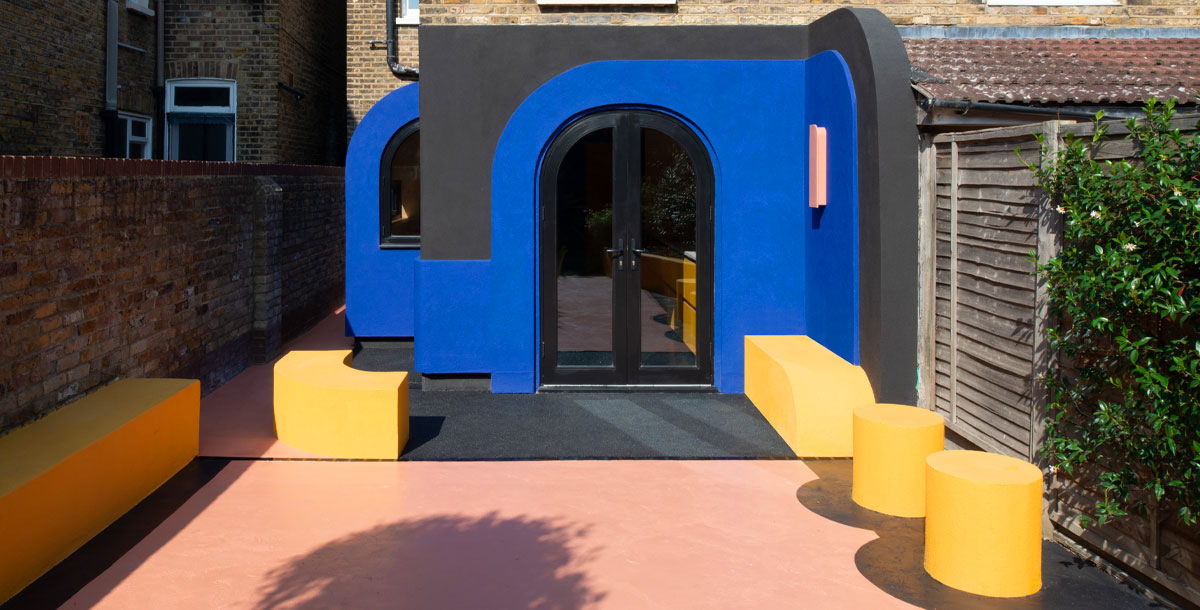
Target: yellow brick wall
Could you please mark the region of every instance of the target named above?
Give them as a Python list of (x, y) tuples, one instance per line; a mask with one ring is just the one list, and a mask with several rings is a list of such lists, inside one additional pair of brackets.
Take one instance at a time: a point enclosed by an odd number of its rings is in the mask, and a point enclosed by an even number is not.
[(1059, 7), (989, 6), (982, 0), (734, 0), (726, 2), (710, 0), (678, 0), (677, 6), (652, 8), (636, 7), (539, 7), (534, 0), (489, 1), (471, 0), (421, 0), (422, 24), (569, 24), (660, 25), (683, 24), (806, 24), (840, 7), (876, 8), (886, 14), (898, 25), (1015, 26), (1082, 25), (1120, 27), (1200, 27), (1200, 4), (1195, 0), (1123, 0), (1119, 6), (1065, 6)]
[[(387, 66), (386, 51), (382, 42), (386, 40), (385, 9), (387, 0), (347, 0), (346, 52), (347, 78), (347, 139), (351, 137), (357, 124), (376, 101), (397, 88), (417, 81), (397, 78)], [(418, 64), (417, 39), (417, 26), (413, 25), (396, 26), (399, 64), (416, 68)], [(373, 49), (369, 41), (380, 41)]]

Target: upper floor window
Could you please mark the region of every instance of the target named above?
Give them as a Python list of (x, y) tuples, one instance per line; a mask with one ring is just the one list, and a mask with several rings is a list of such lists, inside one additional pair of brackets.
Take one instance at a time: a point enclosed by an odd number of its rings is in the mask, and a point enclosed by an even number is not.
[(419, 0), (387, 0), (398, 2), (400, 10), (399, 15), (396, 19), (396, 25), (416, 25), (420, 23), (419, 14)]
[(420, 229), (420, 139), (419, 122), (413, 121), (397, 131), (390, 140), (381, 158), (380, 175), (380, 247), (411, 248), (419, 247)]
[(236, 114), (237, 108), (236, 81), (225, 79), (195, 79), (172, 79), (167, 81), (167, 135), (166, 144), (167, 158), (173, 160), (236, 161)]

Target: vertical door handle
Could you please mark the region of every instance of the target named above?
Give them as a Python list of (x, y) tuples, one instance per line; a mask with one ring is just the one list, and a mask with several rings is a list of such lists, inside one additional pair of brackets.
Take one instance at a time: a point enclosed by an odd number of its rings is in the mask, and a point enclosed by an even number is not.
[(631, 251), (631, 255), (630, 259), (631, 269), (636, 269), (638, 260), (640, 260), (640, 256), (646, 252), (644, 249), (637, 248), (637, 239), (631, 239), (630, 249)]
[(606, 249), (606, 251), (611, 257), (616, 258), (620, 257), (624, 249), (623, 239), (619, 238), (617, 248)]
[(612, 259), (616, 260), (617, 264), (617, 269), (619, 270), (623, 269), (623, 259), (621, 259), (624, 248), (624, 243), (623, 238), (619, 238), (618, 243), (616, 248), (605, 249)]

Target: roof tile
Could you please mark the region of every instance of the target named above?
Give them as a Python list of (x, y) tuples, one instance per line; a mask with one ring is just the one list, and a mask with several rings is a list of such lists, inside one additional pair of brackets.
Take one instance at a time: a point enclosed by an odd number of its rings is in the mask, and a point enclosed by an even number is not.
[(937, 80), (922, 80), (921, 86), (937, 98), (979, 101), (1036, 104), (1139, 104), (1151, 97), (1188, 99), (1189, 103), (1196, 103), (1200, 85), (1200, 38), (1094, 39), (912, 39), (904, 39), (912, 65), (924, 70)]

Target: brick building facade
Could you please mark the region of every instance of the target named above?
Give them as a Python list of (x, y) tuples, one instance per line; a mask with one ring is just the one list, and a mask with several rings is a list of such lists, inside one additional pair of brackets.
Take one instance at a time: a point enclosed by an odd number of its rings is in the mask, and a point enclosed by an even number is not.
[[(39, 3), (7, 2), (0, 4), (0, 77), (6, 89), (0, 100), (0, 154), (172, 158), (341, 165), (345, 150), (345, 6), (336, 2), (281, 2), (277, 0), (113, 0), (85, 2), (57, 0)], [(229, 150), (200, 152), (209, 156), (189, 157), (170, 141), (215, 135), (212, 112), (166, 118), (174, 100), (163, 97), (175, 87), (201, 82), (175, 79), (211, 79), (205, 83), (237, 90), (228, 112)], [(117, 56), (114, 101), (106, 98), (107, 57), (111, 47)], [(106, 116), (121, 121), (114, 134), (106, 133)], [(171, 130), (182, 116), (190, 127)], [(116, 38), (108, 38), (110, 25), (116, 24)], [(157, 38), (162, 28), (162, 49)]]
[[(877, 8), (898, 25), (1024, 27), (1055, 26), (1088, 26), (1102, 28), (1200, 28), (1200, 6), (1193, 0), (1080, 0), (1076, 6), (1053, 6), (1054, 2), (1014, 4), (1011, 0), (850, 0), (807, 2), (788, 0), (679, 0), (672, 6), (629, 6), (611, 5), (579, 6), (538, 4), (537, 0), (420, 0), (419, 23), (429, 25), (490, 25), (521, 24), (632, 25), (807, 24), (839, 7)], [(388, 70), (383, 43), (386, 37), (385, 10), (387, 0), (347, 0), (347, 95), (349, 136), (365, 112), (386, 93), (414, 81), (397, 77)], [(419, 59), (416, 25), (392, 25), (397, 36), (397, 55), (400, 64), (417, 67)]]
[[(101, 156), (105, 153), (106, 2), (0, 2), (0, 81), (6, 90), (0, 98), (0, 154)], [(155, 20), (145, 12), (121, 6), (118, 12), (117, 82), (116, 111), (151, 117), (155, 111)]]

